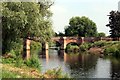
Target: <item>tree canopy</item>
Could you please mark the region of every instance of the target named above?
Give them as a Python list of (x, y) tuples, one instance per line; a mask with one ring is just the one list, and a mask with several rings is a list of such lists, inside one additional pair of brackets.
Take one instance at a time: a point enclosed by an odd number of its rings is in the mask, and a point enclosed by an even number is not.
[(97, 35), (97, 28), (95, 23), (87, 17), (83, 16), (81, 17), (72, 17), (69, 21), (69, 26), (65, 27), (65, 35), (68, 36), (76, 36), (89, 37), (93, 37)]
[(115, 37), (120, 37), (120, 12), (116, 11), (118, 12), (114, 11), (111, 11), (109, 15), (108, 14), (109, 18), (109, 24), (105, 25), (108, 26), (110, 29), (110, 31), (109, 31), (111, 35), (110, 36), (114, 38)]
[(50, 38), (53, 34), (52, 24), (51, 19), (52, 14), (49, 8), (52, 4), (50, 1), (45, 1), (47, 0), (43, 1), (43, 0), (42, 1), (38, 3), (30, 2), (3, 2), (2, 5), (3, 6), (2, 11), (2, 37), (3, 35), (2, 39), (3, 47), (4, 48), (10, 47), (10, 45), (12, 41), (16, 41), (21, 38), (34, 37), (40, 37), (40, 41), (42, 42), (50, 39)]
[(106, 36), (105, 33), (101, 32), (97, 34), (97, 37), (105, 37)]

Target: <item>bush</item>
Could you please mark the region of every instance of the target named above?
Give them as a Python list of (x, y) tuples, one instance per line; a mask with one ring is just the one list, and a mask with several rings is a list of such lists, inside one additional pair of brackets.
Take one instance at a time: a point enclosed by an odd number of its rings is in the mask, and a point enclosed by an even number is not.
[(24, 61), (21, 55), (20, 54), (17, 58), (16, 56), (15, 63), (14, 65), (17, 67), (22, 67), (24, 65)]
[(2, 58), (2, 63), (9, 63), (7, 64), (15, 63), (15, 62), (14, 58), (6, 58), (8, 59)]
[(30, 49), (31, 55), (36, 54), (34, 53), (38, 53), (42, 50), (42, 46), (40, 42), (31, 41)]
[(116, 57), (120, 57), (120, 44), (118, 43), (117, 43), (113, 45), (105, 48), (104, 53), (106, 55), (110, 55)]
[(48, 70), (45, 74), (48, 76), (50, 76), (50, 78), (69, 78), (67, 74), (63, 74), (61, 68), (55, 68), (51, 70)]
[(66, 52), (74, 52), (79, 51), (79, 47), (77, 45), (73, 45), (69, 44), (68, 46), (67, 44), (66, 50), (65, 48)]
[(93, 43), (92, 47), (102, 47), (106, 45), (107, 44), (106, 41), (98, 41), (94, 43)]
[(81, 52), (82, 51), (85, 51), (89, 49), (89, 47), (90, 49), (92, 44), (90, 43), (84, 43), (82, 44), (81, 44), (79, 48)]
[(25, 63), (28, 67), (32, 67), (37, 69), (40, 70), (40, 66), (41, 68), (40, 63), (38, 56), (32, 56), (30, 59), (25, 61)]

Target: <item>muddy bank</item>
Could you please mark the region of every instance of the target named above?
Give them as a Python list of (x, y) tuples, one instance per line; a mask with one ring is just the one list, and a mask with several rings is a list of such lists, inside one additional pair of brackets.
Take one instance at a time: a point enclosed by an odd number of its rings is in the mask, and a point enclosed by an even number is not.
[(104, 50), (105, 49), (97, 47), (93, 47), (89, 49), (88, 52), (90, 53), (99, 54), (103, 54)]

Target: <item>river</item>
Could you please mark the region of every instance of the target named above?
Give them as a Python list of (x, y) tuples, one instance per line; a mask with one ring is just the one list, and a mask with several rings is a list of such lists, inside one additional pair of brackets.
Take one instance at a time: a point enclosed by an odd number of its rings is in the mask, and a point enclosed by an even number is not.
[(112, 79), (116, 78), (120, 78), (120, 59), (112, 58), (101, 57), (97, 55), (84, 53), (65, 53), (65, 51), (63, 50), (57, 51), (59, 50), (53, 50), (49, 49), (51, 50), (47, 50), (43, 52), (44, 54), (40, 59), (42, 67), (42, 71), (43, 73), (49, 69), (57, 68), (61, 67), (61, 68), (63, 72), (68, 74), (70, 77), (75, 78), (112, 78)]

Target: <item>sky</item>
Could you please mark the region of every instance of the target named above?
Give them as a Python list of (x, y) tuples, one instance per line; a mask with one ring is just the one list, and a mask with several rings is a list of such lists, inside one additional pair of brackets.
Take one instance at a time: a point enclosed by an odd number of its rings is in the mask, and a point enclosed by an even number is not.
[(103, 32), (107, 35), (109, 35), (109, 29), (110, 31), (109, 27), (105, 27), (107, 26), (105, 25), (109, 23), (109, 17), (106, 15), (109, 15), (109, 12), (113, 10), (116, 11), (118, 10), (118, 4), (119, 0), (54, 0), (55, 3), (54, 4), (51, 8), (51, 10), (53, 13), (52, 19), (53, 23), (53, 27), (54, 31), (58, 33), (59, 32), (64, 32), (64, 27), (68, 25), (69, 25), (69, 19), (76, 16), (81, 16), (79, 17), (84, 16), (89, 17), (89, 19), (90, 19), (94, 22), (96, 23), (97, 27), (97, 31), (99, 32)]

